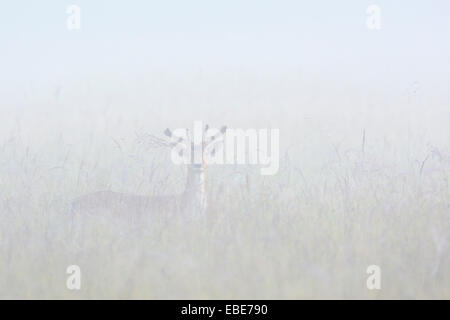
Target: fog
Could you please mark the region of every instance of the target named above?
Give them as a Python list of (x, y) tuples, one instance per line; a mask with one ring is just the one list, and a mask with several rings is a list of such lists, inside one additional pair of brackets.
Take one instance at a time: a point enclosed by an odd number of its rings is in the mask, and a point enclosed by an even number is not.
[[(379, 1), (381, 29), (372, 31), (366, 24), (369, 2), (229, 1), (221, 3), (206, 1), (154, 1), (76, 1), (80, 11), (80, 29), (68, 29), (68, 3), (47, 0), (31, 4), (23, 0), (1, 6), (0, 21), (0, 298), (65, 299), (174, 299), (248, 299), (349, 298), (368, 299), (423, 298), (446, 299), (450, 297), (449, 253), (450, 102), (449, 21), (444, 15), (450, 9), (447, 1)], [(199, 177), (208, 206), (187, 210), (186, 198), (193, 202), (201, 188), (190, 190), (190, 166), (174, 165), (166, 129), (193, 128), (195, 120), (214, 128), (245, 129), (279, 129), (279, 169), (274, 175), (262, 176), (258, 165), (209, 165)], [(72, 264), (80, 267), (82, 277), (80, 290), (68, 289), (66, 269)], [(369, 289), (367, 267), (374, 265), (381, 269), (381, 288)], [(74, 211), (74, 203), (85, 203)]]

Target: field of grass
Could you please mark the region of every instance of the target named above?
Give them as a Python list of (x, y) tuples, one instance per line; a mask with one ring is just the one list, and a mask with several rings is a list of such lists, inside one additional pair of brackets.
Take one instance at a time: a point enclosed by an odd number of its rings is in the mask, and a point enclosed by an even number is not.
[[(205, 220), (187, 222), (182, 219), (156, 219), (151, 213), (139, 222), (129, 216), (112, 217), (107, 214), (83, 217), (83, 238), (73, 237), (70, 231), (74, 221), (70, 213), (70, 201), (83, 194), (99, 190), (111, 190), (145, 195), (181, 193), (184, 187), (185, 171), (169, 162), (169, 149), (145, 149), (134, 137), (137, 130), (157, 134), (164, 128), (154, 123), (139, 124), (140, 117), (105, 111), (96, 114), (69, 110), (51, 112), (33, 111), (2, 112), (3, 125), (0, 138), (0, 298), (48, 298), (69, 299), (92, 298), (134, 298), (157, 299), (173, 298), (246, 299), (347, 298), (369, 299), (389, 298), (450, 298), (449, 248), (450, 212), (450, 166), (448, 144), (433, 145), (419, 132), (409, 136), (408, 146), (395, 139), (395, 133), (384, 135), (367, 127), (363, 138), (363, 128), (355, 124), (358, 134), (347, 140), (343, 134), (338, 144), (319, 135), (320, 130), (313, 120), (303, 121), (305, 131), (293, 130), (288, 123), (280, 128), (282, 146), (279, 173), (273, 176), (261, 177), (258, 169), (250, 166), (216, 166), (208, 169), (207, 190), (210, 203)], [(68, 290), (66, 268), (74, 264), (80, 266), (82, 274), (82, 290)], [(379, 265), (382, 273), (381, 290), (368, 290), (366, 286), (368, 265)], [(330, 125), (326, 128), (336, 138), (341, 133)], [(326, 119), (317, 118), (317, 122), (327, 126)]]

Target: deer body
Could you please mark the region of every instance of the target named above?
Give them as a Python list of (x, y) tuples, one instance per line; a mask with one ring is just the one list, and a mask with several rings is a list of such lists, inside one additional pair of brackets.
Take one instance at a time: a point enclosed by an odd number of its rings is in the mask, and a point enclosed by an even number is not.
[[(187, 153), (180, 152), (183, 156), (187, 157), (187, 175), (185, 191), (181, 194), (166, 196), (147, 196), (109, 191), (100, 191), (84, 195), (72, 202), (72, 211), (78, 213), (83, 212), (89, 214), (97, 214), (103, 212), (107, 214), (120, 215), (127, 215), (134, 214), (138, 215), (161, 214), (168, 215), (178, 213), (182, 214), (188, 218), (199, 218), (204, 216), (207, 204), (207, 200), (205, 182), (205, 172), (206, 168), (205, 153), (206, 147), (214, 142), (219, 134), (223, 134), (227, 128), (223, 127), (219, 133), (210, 137), (199, 144), (195, 144), (189, 140), (188, 136), (184, 137), (175, 137), (169, 129), (166, 129), (165, 134), (171, 138), (175, 138), (176, 141), (169, 144), (160, 139), (152, 140), (164, 146), (182, 146)], [(201, 164), (194, 161), (194, 151), (201, 152)], [(215, 149), (210, 149), (213, 153)]]
[(178, 212), (185, 213), (185, 216), (199, 217), (205, 214), (207, 200), (205, 182), (205, 171), (201, 168), (188, 167), (187, 178), (185, 190), (183, 193), (175, 195), (151, 196), (140, 195), (110, 191), (100, 191), (84, 195), (73, 201), (72, 206), (72, 210), (77, 213), (96, 214), (106, 212), (115, 215), (125, 215), (134, 214), (138, 215), (155, 214), (173, 214)]

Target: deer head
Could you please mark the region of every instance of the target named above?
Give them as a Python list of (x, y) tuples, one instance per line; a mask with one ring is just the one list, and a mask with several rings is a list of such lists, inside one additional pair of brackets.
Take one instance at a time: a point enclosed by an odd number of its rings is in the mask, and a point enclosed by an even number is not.
[(188, 129), (177, 129), (172, 132), (168, 127), (164, 132), (165, 135), (170, 138), (170, 144), (172, 148), (172, 160), (178, 164), (182, 163), (190, 165), (194, 168), (199, 169), (206, 169), (207, 165), (216, 154), (219, 148), (223, 147), (223, 136), (226, 132), (226, 126), (221, 127), (221, 129), (210, 128), (209, 125), (202, 126), (201, 122), (194, 122), (194, 130), (192, 135)]

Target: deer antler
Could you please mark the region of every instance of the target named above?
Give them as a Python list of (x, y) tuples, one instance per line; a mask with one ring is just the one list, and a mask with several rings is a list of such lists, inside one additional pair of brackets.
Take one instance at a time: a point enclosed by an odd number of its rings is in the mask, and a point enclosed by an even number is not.
[(137, 143), (144, 145), (147, 149), (153, 148), (172, 147), (174, 144), (151, 134), (145, 133), (147, 134), (142, 134), (138, 135), (137, 133)]
[[(204, 142), (207, 144), (209, 144), (213, 142), (218, 138), (226, 133), (227, 126), (222, 126), (220, 130), (214, 135), (209, 137), (209, 139)], [(206, 127), (209, 128), (208, 124)], [(207, 128), (205, 131), (206, 132)]]
[[(175, 141), (168, 141), (165, 139), (160, 138), (152, 134), (146, 133), (140, 134), (136, 133), (136, 139), (139, 144), (143, 144), (147, 149), (151, 148), (172, 147), (184, 141), (182, 137), (179, 138)], [(173, 134), (171, 130), (167, 128), (163, 133), (168, 137), (170, 138), (174, 138)]]

